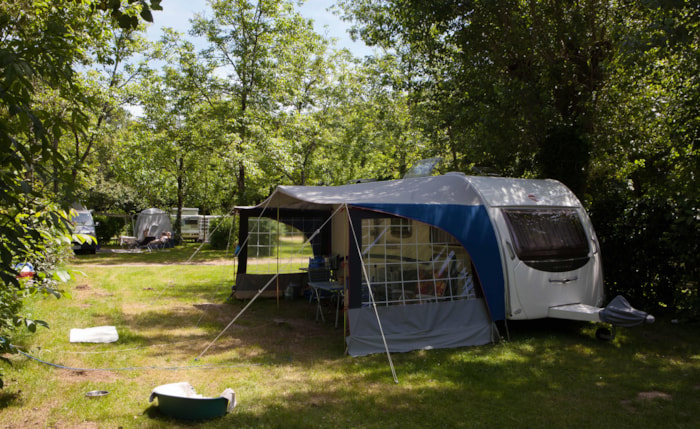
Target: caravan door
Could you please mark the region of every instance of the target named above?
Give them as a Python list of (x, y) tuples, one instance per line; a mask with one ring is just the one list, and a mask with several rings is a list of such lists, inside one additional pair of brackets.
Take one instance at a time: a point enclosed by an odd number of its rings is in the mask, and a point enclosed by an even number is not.
[(562, 207), (530, 207), (518, 206), (492, 209), (504, 250), (508, 300), (508, 319), (534, 319), (547, 317), (549, 307), (571, 304), (601, 305), (603, 299), (602, 272), (596, 237), (586, 213), (582, 208)]

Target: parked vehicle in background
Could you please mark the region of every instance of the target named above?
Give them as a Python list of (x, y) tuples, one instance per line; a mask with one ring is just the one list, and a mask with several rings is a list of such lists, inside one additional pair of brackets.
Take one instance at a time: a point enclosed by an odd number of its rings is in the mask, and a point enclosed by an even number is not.
[(98, 243), (95, 229), (96, 225), (91, 212), (83, 207), (75, 209), (72, 213), (71, 222), (73, 226), (72, 235), (72, 247), (75, 253), (84, 252), (95, 254), (98, 247)]
[[(187, 240), (198, 241), (199, 237), (199, 229), (200, 217), (198, 208), (187, 208), (183, 207), (181, 210), (181, 226), (180, 230), (181, 238), (183, 241)], [(177, 220), (177, 208), (171, 208), (170, 212), (170, 216), (172, 224), (175, 225)]]
[[(210, 215), (199, 215), (199, 208), (182, 208), (181, 217), (181, 236), (182, 240), (189, 240), (197, 242), (209, 242), (209, 223), (211, 219), (217, 218), (220, 216)], [(172, 207), (170, 216), (173, 224), (176, 222), (177, 209)]]
[(203, 216), (197, 215), (182, 215), (181, 236), (183, 240), (200, 241), (200, 223)]

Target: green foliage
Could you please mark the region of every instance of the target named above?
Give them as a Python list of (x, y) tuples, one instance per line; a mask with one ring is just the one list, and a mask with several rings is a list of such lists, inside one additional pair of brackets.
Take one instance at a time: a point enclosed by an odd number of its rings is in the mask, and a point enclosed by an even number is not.
[[(209, 113), (220, 119), (218, 133), (229, 137), (217, 152), (227, 162), (228, 172), (235, 177), (235, 198), (237, 204), (247, 204), (261, 196), (259, 191), (270, 185), (264, 170), (275, 160), (286, 160), (288, 154), (298, 159), (313, 153), (319, 144), (312, 131), (286, 150), (281, 150), (274, 135), (276, 123), (285, 121), (285, 111), (307, 109), (314, 98), (317, 84), (324, 79), (315, 80), (314, 75), (299, 73), (318, 69), (318, 63), (323, 64), (323, 48), (320, 37), (313, 32), (311, 23), (305, 20), (295, 11), (291, 0), (277, 0), (258, 2), (243, 0), (220, 0), (211, 2), (212, 17), (197, 16), (193, 23), (192, 33), (206, 38), (210, 45), (203, 53), (213, 64), (229, 74), (229, 78), (216, 84), (226, 95), (210, 106)], [(285, 162), (276, 176), (294, 169), (293, 164)], [(248, 182), (251, 177), (255, 181), (251, 187)]]
[(145, 21), (149, 22), (153, 22), (153, 18), (151, 10), (162, 10), (160, 4), (163, 0), (129, 0), (129, 5), (137, 4), (139, 8), (125, 8), (120, 0), (95, 0), (93, 6), (97, 9), (109, 13), (119, 27), (126, 29), (135, 28), (139, 25), (139, 17)]
[(210, 222), (210, 246), (216, 250), (228, 250), (235, 248), (237, 227), (237, 218), (230, 216), (214, 219)]
[(94, 215), (93, 217), (96, 224), (95, 230), (97, 241), (102, 245), (106, 245), (116, 237), (120, 235), (124, 231), (127, 224), (131, 224), (129, 220), (124, 218), (102, 215)]
[[(71, 278), (71, 274), (62, 268), (65, 262), (72, 254), (70, 241), (71, 236), (63, 217), (59, 219), (53, 218), (59, 211), (49, 205), (36, 212), (25, 209), (15, 214), (13, 228), (8, 228), (7, 224), (3, 225), (3, 231), (9, 231), (8, 240), (3, 240), (1, 250), (3, 257), (3, 264), (0, 268), (2, 279), (0, 286), (0, 354), (16, 352), (11, 344), (11, 338), (17, 329), (23, 328), (33, 333), (38, 326), (48, 327), (46, 323), (40, 320), (36, 320), (30, 315), (23, 313), (23, 301), (29, 297), (36, 295), (60, 297), (67, 294), (59, 289), (59, 284)], [(35, 274), (31, 277), (19, 277), (19, 267), (28, 262), (33, 268)], [(14, 241), (13, 233), (19, 229), (23, 230), (23, 236)], [(0, 387), (2, 387), (2, 373), (0, 369)], [(5, 257), (10, 264), (7, 267)]]
[[(606, 66), (611, 59), (610, 38), (606, 29), (612, 23), (606, 2), (566, 3), (551, 1), (522, 2), (516, 1), (455, 3), (450, 1), (380, 1), (340, 2), (357, 24), (353, 31), (369, 43), (392, 49), (405, 75), (404, 88), (409, 91), (413, 114), (431, 137), (435, 155), (441, 155), (451, 164), (448, 168), (466, 171), (474, 165), (495, 168), (500, 174), (521, 176), (542, 174), (543, 165), (537, 162), (555, 157), (568, 175), (560, 178), (566, 183), (572, 175), (579, 175), (577, 183), (585, 183), (589, 165), (587, 138), (597, 115), (594, 99), (607, 83)], [(553, 137), (572, 133), (578, 137), (574, 140)], [(565, 152), (567, 157), (556, 156)]]
[[(77, 137), (86, 131), (87, 122), (84, 107), (100, 101), (90, 99), (77, 84), (75, 66), (88, 62), (88, 52), (93, 48), (98, 48), (106, 36), (104, 18), (126, 28), (134, 28), (140, 19), (132, 19), (136, 13), (149, 18), (148, 2), (83, 1), (60, 0), (52, 2), (0, 2), (0, 139), (0, 235), (3, 239), (0, 243), (0, 292), (4, 305), (0, 327), (3, 351), (11, 351), (9, 336), (16, 327), (23, 326), (31, 332), (44, 323), (21, 314), (21, 300), (31, 294), (62, 296), (57, 284), (70, 276), (58, 267), (68, 252), (71, 238), (66, 216), (57, 201), (74, 202), (75, 175), (67, 156), (59, 150), (59, 142), (67, 132)], [(15, 263), (31, 262), (37, 273), (32, 281), (19, 281), (16, 277)], [(152, 0), (149, 7), (159, 9), (159, 0)], [(110, 10), (109, 15), (98, 12)]]
[(700, 68), (700, 56), (696, 47), (700, 39), (700, 11), (685, 2), (644, 1), (638, 8), (628, 10), (621, 20), (624, 24), (616, 38), (622, 49), (615, 73), (615, 83), (606, 94), (604, 122), (614, 125), (614, 131), (600, 139), (597, 156), (601, 157), (591, 189), (592, 216), (604, 245), (605, 273), (611, 293), (623, 292), (648, 308), (696, 318), (700, 315), (700, 218), (698, 173), (700, 166), (698, 147), (700, 140), (700, 84), (697, 79)]

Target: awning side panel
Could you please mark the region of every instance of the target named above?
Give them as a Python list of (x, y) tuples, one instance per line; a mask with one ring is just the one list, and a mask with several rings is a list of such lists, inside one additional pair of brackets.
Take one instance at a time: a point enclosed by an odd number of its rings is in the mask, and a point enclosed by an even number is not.
[[(488, 315), (483, 300), (478, 299), (416, 305), (377, 307), (389, 352), (406, 352), (414, 350), (448, 348), (481, 345), (492, 342), (495, 328)], [(372, 306), (348, 310), (350, 335), (346, 339), (349, 354), (354, 357), (386, 352), (375, 313)]]

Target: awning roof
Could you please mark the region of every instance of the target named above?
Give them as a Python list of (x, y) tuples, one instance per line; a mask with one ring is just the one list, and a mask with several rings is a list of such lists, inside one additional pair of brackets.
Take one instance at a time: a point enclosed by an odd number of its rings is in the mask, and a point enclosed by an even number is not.
[(308, 209), (323, 209), (330, 205), (347, 204), (353, 205), (378, 204), (435, 204), (476, 205), (480, 204), (480, 198), (463, 176), (451, 175), (425, 177), (388, 181), (369, 182), (337, 186), (278, 186), (273, 194), (257, 207)]
[[(434, 204), (468, 206), (480, 205), (495, 206), (544, 206), (575, 207), (580, 205), (574, 194), (559, 182), (551, 180), (540, 180), (466, 176), (461, 174), (449, 174), (441, 176), (422, 177), (388, 181), (369, 182), (336, 186), (278, 186), (271, 196), (256, 207), (282, 208), (314, 210), (327, 209), (331, 206), (342, 204), (361, 206), (384, 205), (430, 205)], [(253, 207), (237, 207), (241, 209), (249, 209)]]

